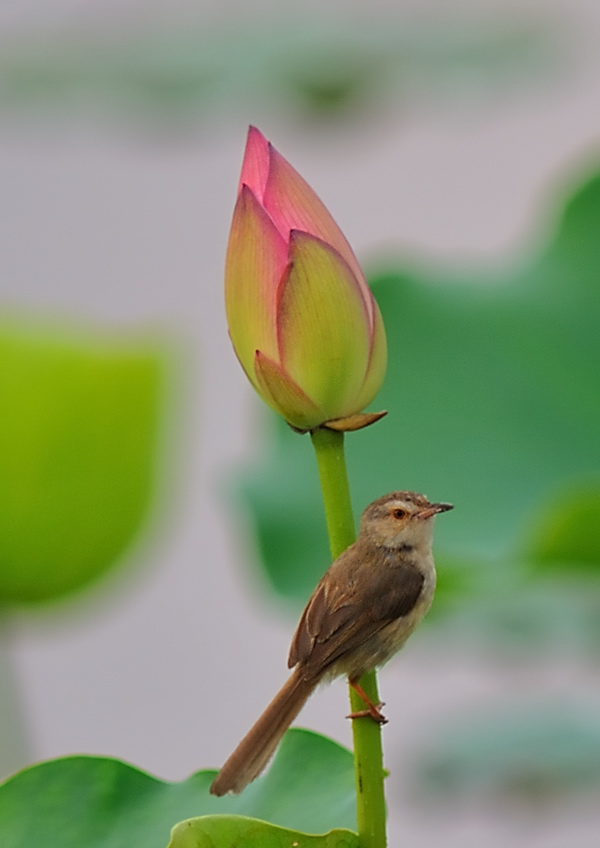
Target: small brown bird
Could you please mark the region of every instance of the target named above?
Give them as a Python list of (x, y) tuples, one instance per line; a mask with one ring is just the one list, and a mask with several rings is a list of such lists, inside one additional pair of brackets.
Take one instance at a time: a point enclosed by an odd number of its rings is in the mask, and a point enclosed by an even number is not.
[(357, 683), (364, 673), (385, 663), (398, 651), (429, 609), (434, 595), (436, 576), (431, 547), (434, 515), (454, 508), (449, 503), (431, 503), (424, 495), (400, 490), (376, 499), (363, 512), (358, 539), (333, 562), (315, 589), (301, 617), (290, 647), (288, 667), (295, 670), (220, 770), (210, 788), (212, 794), (238, 793), (261, 773), (274, 753), (285, 732), (319, 683), (344, 674), (368, 706), (366, 710), (351, 717), (368, 716), (379, 722), (386, 722), (378, 706), (371, 703)]

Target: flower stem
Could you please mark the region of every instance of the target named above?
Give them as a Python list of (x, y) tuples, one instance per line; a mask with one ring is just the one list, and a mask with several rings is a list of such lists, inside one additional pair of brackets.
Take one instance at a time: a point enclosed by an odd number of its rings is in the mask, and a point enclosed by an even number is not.
[[(357, 824), (361, 848), (386, 848), (386, 817), (383, 781), (384, 775), (380, 725), (368, 718), (357, 718), (352, 721), (357, 801)], [(316, 454), (323, 497), (332, 558), (339, 556), (356, 539), (344, 450), (344, 433), (323, 429), (317, 429), (310, 434)], [(359, 682), (367, 695), (375, 704), (379, 703), (376, 672), (372, 671), (363, 676)], [(358, 694), (350, 687), (350, 700), (352, 712), (364, 710), (365, 706)]]
[(8, 616), (7, 608), (0, 606), (0, 770), (0, 783), (11, 774), (22, 768), (33, 759), (30, 749), (23, 705), (16, 676), (11, 649), (12, 628)]
[(344, 451), (344, 434), (333, 430), (317, 429), (310, 434), (316, 454), (323, 497), (332, 559), (336, 558), (355, 541), (356, 537)]

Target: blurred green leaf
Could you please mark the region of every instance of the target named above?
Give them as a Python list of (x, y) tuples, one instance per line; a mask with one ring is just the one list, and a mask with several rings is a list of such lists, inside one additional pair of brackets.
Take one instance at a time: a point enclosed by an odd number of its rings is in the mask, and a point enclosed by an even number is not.
[(583, 579), (575, 580), (570, 576), (559, 577), (539, 574), (529, 575), (531, 564), (505, 564), (500, 561), (487, 569), (493, 576), (488, 585), (479, 588), (477, 594), (442, 598), (442, 610), (437, 616), (442, 622), (445, 641), (451, 641), (457, 648), (472, 652), (473, 648), (522, 661), (527, 651), (561, 656), (568, 652), (572, 655), (585, 654), (596, 657), (600, 649), (600, 593), (597, 580)]
[(149, 114), (171, 120), (196, 118), (229, 103), (233, 109), (253, 102), (257, 108), (266, 100), (284, 110), (294, 108), (320, 115), (337, 115), (374, 102), (379, 93), (383, 99), (410, 91), (442, 90), (445, 103), (449, 96), (489, 96), (490, 88), (518, 85), (521, 92), (524, 79), (555, 65), (565, 46), (564, 30), (557, 39), (542, 21), (469, 17), (453, 21), (428, 19), (425, 25), (403, 15), (391, 15), (387, 21), (321, 17), (317, 27), (302, 14), (283, 12), (258, 23), (252, 18), (209, 31), (190, 21), (183, 31), (173, 27), (124, 29), (120, 19), (116, 34), (79, 32), (77, 36), (22, 38), (3, 44), (0, 59), (0, 101), (6, 108), (43, 107), (49, 116), (57, 109), (77, 110), (108, 109), (130, 119)]
[(46, 600), (80, 588), (112, 566), (133, 541), (147, 513), (153, 493), (165, 375), (163, 352), (153, 343), (32, 328), (5, 323), (0, 326), (0, 554), (0, 600), (2, 604)]
[(544, 704), (511, 713), (485, 710), (485, 716), (468, 716), (457, 726), (456, 722), (430, 740), (427, 751), (416, 766), (415, 775), (423, 791), (440, 795), (471, 797), (476, 796), (517, 799), (523, 804), (554, 799), (558, 796), (581, 791), (596, 793), (600, 784), (600, 727), (595, 716), (584, 714), (569, 706)]
[(359, 848), (358, 835), (347, 830), (337, 830), (321, 835), (309, 835), (305, 833), (281, 828), (266, 822), (255, 819), (235, 816), (208, 816), (188, 820), (180, 823), (175, 827), (168, 848), (243, 848), (289, 848), (293, 846), (304, 848)]
[(353, 760), (351, 753), (328, 739), (307, 731), (293, 729), (286, 734), (269, 772), (249, 786), (241, 795), (216, 798), (208, 793), (215, 771), (200, 771), (182, 782), (172, 783), (163, 782), (125, 763), (102, 757), (68, 757), (39, 764), (23, 770), (0, 786), (0, 830), (3, 848), (83, 848), (130, 848), (137, 845), (146, 848), (165, 848), (173, 825), (193, 816), (224, 814), (264, 818), (283, 827), (321, 833), (336, 827), (355, 828), (355, 801)]
[[(502, 279), (482, 276), (472, 280), (446, 274), (439, 279), (394, 271), (377, 276), (372, 285), (384, 316), (389, 341), (389, 362), (386, 382), (374, 405), (390, 411), (383, 421), (347, 438), (350, 478), (357, 511), (386, 491), (403, 488), (426, 492), (431, 498), (452, 501), (457, 510), (437, 520), (436, 548), (442, 576), (436, 607), (450, 601), (454, 592), (505, 592), (527, 573), (522, 541), (538, 510), (557, 492), (570, 492), (565, 521), (555, 523), (551, 546), (555, 554), (574, 544), (573, 537), (585, 521), (594, 524), (579, 542), (578, 556), (596, 561), (598, 524), (588, 494), (588, 480), (600, 478), (600, 404), (599, 261), (600, 177), (595, 177), (580, 187), (567, 203), (555, 238), (539, 257)], [(255, 523), (259, 551), (274, 588), (297, 603), (305, 599), (328, 564), (326, 536), (317, 479), (309, 442), (276, 420), (269, 454), (240, 477), (240, 489)], [(580, 495), (587, 505), (582, 514)]]
[(600, 483), (596, 486), (583, 485), (578, 489), (567, 488), (553, 497), (536, 518), (529, 532), (529, 556), (537, 570), (562, 572), (568, 574), (579, 572), (596, 574), (600, 573)]

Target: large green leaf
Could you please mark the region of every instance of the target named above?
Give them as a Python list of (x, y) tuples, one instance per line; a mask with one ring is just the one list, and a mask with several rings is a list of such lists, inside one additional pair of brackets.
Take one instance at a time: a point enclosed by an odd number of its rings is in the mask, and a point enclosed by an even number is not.
[[(437, 603), (468, 588), (496, 592), (523, 578), (527, 558), (548, 559), (548, 549), (531, 540), (533, 523), (549, 503), (565, 509), (562, 519), (554, 522), (553, 566), (582, 526), (587, 530), (575, 555), (597, 574), (600, 569), (600, 524), (597, 520), (597, 494), (588, 502), (585, 492), (597, 491), (600, 478), (600, 335), (598, 323), (600, 300), (600, 176), (582, 185), (568, 202), (553, 240), (539, 255), (503, 279), (482, 275), (474, 279), (448, 274), (431, 275), (390, 271), (373, 279), (373, 288), (384, 315), (389, 343), (389, 363), (386, 382), (374, 405), (389, 409), (389, 415), (375, 426), (347, 437), (350, 477), (357, 510), (389, 489), (408, 488), (426, 492), (432, 498), (455, 502), (456, 511), (439, 518), (436, 536), (440, 582)], [(296, 603), (305, 599), (326, 566), (326, 535), (310, 442), (277, 422), (267, 422), (275, 433), (265, 458), (241, 476), (241, 491), (254, 520), (260, 553), (275, 589)]]
[(50, 599), (83, 586), (116, 562), (138, 532), (149, 507), (156, 468), (159, 428), (162, 412), (165, 371), (163, 353), (154, 342), (131, 341), (127, 338), (5, 323), (0, 328), (0, 604)]
[(334, 830), (322, 835), (312, 835), (279, 827), (257, 819), (235, 816), (206, 816), (181, 822), (174, 828), (168, 848), (289, 848), (293, 846), (297, 848), (358, 848), (359, 842), (357, 834), (344, 830)]
[(278, 826), (322, 834), (334, 828), (355, 828), (355, 798), (352, 754), (337, 744), (312, 732), (295, 729), (286, 734), (270, 770), (238, 796), (214, 797), (208, 793), (215, 771), (200, 771), (182, 782), (172, 783), (163, 782), (125, 763), (103, 757), (68, 757), (39, 764), (23, 770), (0, 786), (0, 831), (2, 848), (138, 848), (165, 848), (173, 825), (192, 816), (238, 815), (267, 819)]

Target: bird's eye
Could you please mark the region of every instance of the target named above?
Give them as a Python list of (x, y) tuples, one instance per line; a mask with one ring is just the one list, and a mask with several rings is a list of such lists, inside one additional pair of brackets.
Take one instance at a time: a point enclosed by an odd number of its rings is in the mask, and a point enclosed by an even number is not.
[(402, 519), (407, 515), (406, 510), (405, 510), (401, 508), (395, 508), (393, 511), (393, 516), (397, 519)]

